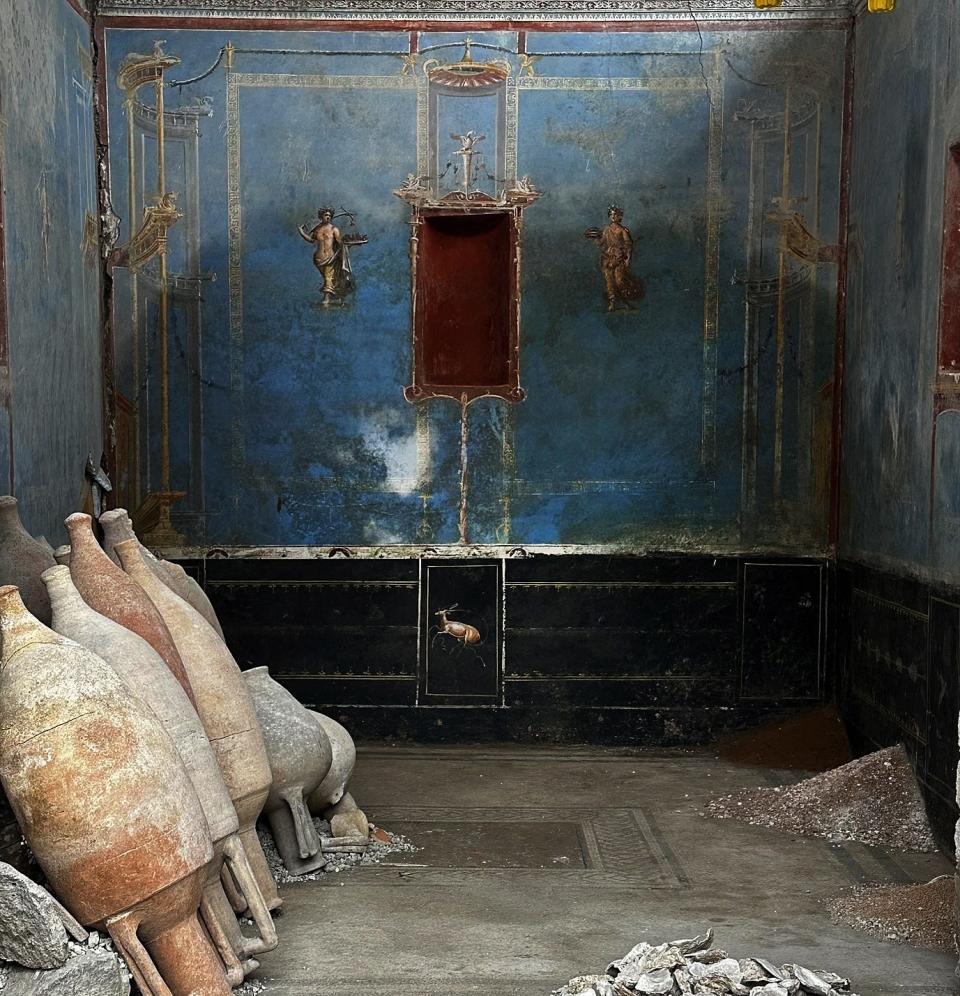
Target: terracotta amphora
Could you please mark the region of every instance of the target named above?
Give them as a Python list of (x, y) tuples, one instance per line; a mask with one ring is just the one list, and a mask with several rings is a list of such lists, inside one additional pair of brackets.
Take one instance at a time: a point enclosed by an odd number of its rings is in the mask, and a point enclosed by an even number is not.
[[(117, 544), (126, 540), (133, 539), (139, 540), (134, 531), (132, 521), (126, 509), (122, 508), (117, 508), (102, 513), (98, 519), (104, 535), (103, 546), (104, 550), (110, 558), (117, 566), (121, 566), (120, 560), (115, 550)], [(167, 579), (158, 559), (149, 549), (140, 544), (142, 555), (149, 568), (165, 583)]]
[(332, 761), (328, 772), (319, 786), (308, 798), (308, 808), (313, 815), (321, 816), (331, 807), (337, 804), (342, 798), (353, 772), (356, 760), (356, 748), (353, 738), (343, 725), (318, 712), (311, 711), (311, 714), (324, 731), (330, 744), (332, 753)]
[(137, 539), (122, 541), (115, 548), (130, 579), (139, 585), (163, 616), (187, 670), (201, 721), (215, 752), (228, 790), (238, 815), (241, 841), (269, 910), (283, 905), (256, 833), (256, 823), (270, 790), (272, 778), (263, 738), (251, 698), (238, 666), (226, 646), (200, 614), (159, 580), (145, 563)]
[(245, 671), (243, 676), (250, 690), (269, 756), (273, 782), (264, 810), (281, 857), (288, 871), (294, 874), (305, 874), (321, 868), (326, 862), (321, 850), (319, 836), (306, 805), (306, 797), (317, 788), (329, 769), (332, 757), (329, 741), (314, 717), (287, 691), (270, 677), (267, 666)]
[(175, 643), (160, 613), (143, 591), (123, 570), (113, 563), (99, 545), (93, 532), (91, 517), (84, 513), (73, 513), (65, 521), (71, 540), (70, 572), (77, 589), (85, 602), (97, 612), (111, 619), (145, 639), (160, 655), (192, 701), (194, 694)]
[[(214, 858), (207, 870), (201, 916), (224, 962), (230, 983), (236, 985), (258, 964), (251, 960), (242, 965), (238, 957), (272, 949), (277, 943), (276, 928), (257, 887), (238, 836), (238, 817), (225, 785), (215, 755), (193, 705), (156, 651), (144, 639), (90, 608), (79, 595), (67, 567), (57, 566), (42, 575), (50, 594), (53, 629), (99, 655), (115, 671), (131, 692), (151, 708), (172, 738), (198, 796), (213, 842)], [(242, 887), (262, 936), (258, 939), (244, 938), (221, 887), (220, 874), (225, 858)]]
[(34, 538), (37, 544), (51, 557), (55, 557), (55, 552), (53, 547), (47, 538), (42, 534), (35, 537)]
[(195, 608), (208, 622), (221, 638), (225, 639), (224, 634), (215, 610), (206, 593), (199, 583), (191, 576), (185, 570), (181, 565), (162, 559), (161, 564), (168, 572), (172, 580), (172, 589)]
[[(146, 547), (140, 542), (140, 550), (146, 564), (161, 581), (198, 611), (223, 639), (223, 633), (212, 606), (200, 585), (179, 566), (167, 561), (161, 561)], [(139, 540), (133, 528), (133, 523), (125, 509), (119, 508), (104, 512), (98, 519), (104, 532), (104, 550), (120, 566), (120, 561), (115, 550), (116, 544), (131, 539)]]
[(0, 584), (10, 584), (18, 587), (23, 601), (31, 613), (46, 625), (50, 623), (50, 607), (47, 591), (39, 576), (55, 562), (50, 551), (30, 535), (20, 521), (17, 499), (8, 495), (0, 497)]
[(145, 996), (230, 996), (231, 990), (221, 964), (197, 919), (205, 870), (214, 856), (210, 835), (198, 797), (170, 737), (151, 710), (131, 694), (116, 673), (95, 654), (41, 624), (26, 609), (15, 586), (0, 587), (0, 633), (3, 645), (0, 666), (0, 780), (28, 843), (58, 897), (83, 925), (107, 930)]

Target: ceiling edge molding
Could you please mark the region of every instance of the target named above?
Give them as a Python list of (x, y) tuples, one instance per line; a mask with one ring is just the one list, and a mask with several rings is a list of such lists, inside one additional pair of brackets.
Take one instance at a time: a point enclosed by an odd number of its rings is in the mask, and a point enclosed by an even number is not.
[(535, 0), (528, 2), (521, 0), (100, 0), (97, 11), (100, 16), (126, 16), (149, 15), (178, 17), (327, 20), (386, 21), (408, 20), (431, 21), (509, 21), (513, 22), (574, 21), (687, 22), (692, 18), (713, 21), (843, 20), (852, 16), (857, 0), (783, 0), (781, 7), (759, 10), (752, 0)]

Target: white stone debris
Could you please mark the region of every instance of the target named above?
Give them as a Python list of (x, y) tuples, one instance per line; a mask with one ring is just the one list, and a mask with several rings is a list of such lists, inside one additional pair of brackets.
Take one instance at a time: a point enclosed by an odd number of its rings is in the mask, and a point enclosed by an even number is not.
[(86, 932), (52, 895), (9, 864), (0, 862), (0, 961), (12, 962), (23, 967), (34, 969), (51, 969), (63, 967), (67, 958), (68, 932), (78, 940), (86, 939)]
[(73, 993), (89, 996), (129, 996), (130, 976), (122, 960), (117, 956), (109, 939), (96, 932), (88, 933), (55, 898), (42, 887), (6, 863), (0, 863), (0, 991), (6, 996), (54, 996), (58, 994)]
[(729, 956), (726, 951), (712, 948), (713, 934), (711, 930), (695, 938), (674, 941), (653, 945), (642, 941), (623, 957), (610, 964), (605, 975), (578, 976), (553, 992), (550, 996), (660, 996), (664, 994), (687, 996), (854, 996), (850, 991), (851, 981), (831, 972), (811, 970), (797, 964), (786, 964), (778, 967), (766, 959), (755, 956), (738, 960)]
[[(277, 850), (272, 836), (267, 829), (258, 826), (258, 833), (269, 866), (279, 884), (322, 880), (328, 875), (338, 873), (357, 866), (367, 866), (379, 864), (389, 855), (402, 852), (411, 853), (419, 849), (407, 839), (392, 834), (392, 843), (383, 843), (371, 834), (368, 845), (360, 849), (356, 849), (356, 838), (352, 838), (353, 846), (334, 845), (332, 849), (322, 848), (328, 860), (323, 868), (310, 874), (297, 876), (287, 870)], [(315, 817), (314, 822), (322, 841), (332, 838), (330, 824), (326, 821)]]
[(81, 993), (85, 996), (130, 996), (130, 975), (124, 963), (117, 955), (109, 939), (92, 933), (85, 944), (68, 941), (68, 953), (64, 966), (51, 970), (33, 970), (13, 965), (0, 966), (0, 990), (6, 996), (61, 996), (66, 993)]
[(256, 996), (267, 991), (266, 985), (262, 982), (248, 979), (241, 985), (233, 990), (234, 996)]

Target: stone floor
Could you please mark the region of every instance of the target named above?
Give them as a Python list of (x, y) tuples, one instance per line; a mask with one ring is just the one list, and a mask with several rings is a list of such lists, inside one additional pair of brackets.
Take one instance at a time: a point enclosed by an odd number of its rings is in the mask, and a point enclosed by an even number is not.
[(837, 846), (700, 815), (710, 797), (744, 787), (796, 781), (797, 773), (744, 767), (701, 754), (627, 756), (600, 749), (377, 747), (361, 750), (352, 792), (376, 824), (409, 836), (422, 850), (394, 856), (395, 863), (329, 876), (329, 880), (284, 886), (279, 950), (266, 956), (257, 975), (269, 992), (291, 996), (544, 996), (575, 974), (598, 971), (641, 939), (661, 941), (714, 928), (718, 944), (740, 957), (751, 954), (833, 970), (852, 977), (858, 996), (955, 994), (953, 958), (875, 940), (829, 921), (823, 900), (858, 882), (921, 882), (952, 869), (943, 856), (889, 853), (855, 844)]

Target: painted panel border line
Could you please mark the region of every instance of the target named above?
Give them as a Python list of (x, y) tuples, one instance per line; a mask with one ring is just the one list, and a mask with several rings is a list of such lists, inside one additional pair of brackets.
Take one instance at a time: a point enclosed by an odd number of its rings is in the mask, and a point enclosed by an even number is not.
[[(449, 557), (459, 559), (503, 559), (509, 561), (524, 561), (536, 557), (577, 556), (594, 555), (607, 558), (614, 556), (629, 558), (685, 560), (706, 559), (743, 560), (747, 555), (741, 550), (733, 551), (710, 547), (694, 549), (679, 548), (666, 550), (661, 547), (599, 543), (595, 544), (457, 544), (425, 545), (403, 544), (375, 546), (310, 546), (306, 545), (218, 546), (214, 545), (169, 547), (158, 548), (165, 558), (185, 561), (196, 560), (259, 559), (268, 560), (358, 560), (437, 559)], [(789, 553), (778, 547), (756, 547), (749, 551), (749, 559), (754, 560), (759, 557), (777, 558), (778, 563), (818, 564), (828, 560), (828, 551), (815, 549)]]
[(465, 18), (528, 21), (544, 19), (571, 20), (612, 20), (689, 22), (701, 19), (724, 21), (777, 21), (799, 19), (845, 20), (852, 17), (855, 7), (847, 0), (786, 0), (777, 8), (758, 10), (752, 0), (606, 0), (599, 2), (584, 0), (541, 0), (534, 6), (515, 0), (485, 0), (468, 4), (462, 0), (203, 0), (101, 0), (99, 13), (123, 16), (148, 14), (164, 16), (251, 17), (262, 19), (371, 20), (394, 21), (405, 16), (424, 20), (461, 21)]

